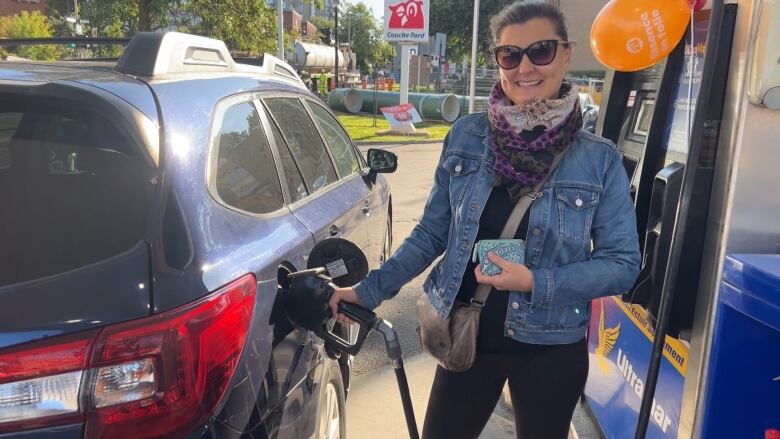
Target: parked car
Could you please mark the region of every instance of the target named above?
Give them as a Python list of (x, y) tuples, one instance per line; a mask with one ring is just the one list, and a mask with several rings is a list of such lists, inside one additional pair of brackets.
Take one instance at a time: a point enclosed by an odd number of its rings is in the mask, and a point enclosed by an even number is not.
[[(308, 253), (317, 241), (340, 235), (358, 244), (375, 267), (388, 256), (392, 238), (390, 189), (381, 173), (391, 171), (397, 163), (393, 153), (370, 149), (367, 162), (332, 113), (305, 87), (290, 66), (267, 54), (260, 67), (236, 64), (221, 41), (177, 33), (142, 33), (133, 38), (118, 62), (0, 62), (0, 437), (79, 438), (124, 438), (181, 437), (333, 438), (345, 436), (344, 403), (350, 380), (350, 358), (332, 356), (319, 338), (291, 324), (285, 315), (286, 274), (306, 267)], [(336, 328), (346, 338), (350, 328)]]
[(595, 102), (593, 98), (590, 94), (583, 92), (579, 92), (579, 101), (583, 116), (583, 128), (590, 132), (595, 133), (599, 110), (599, 106)]

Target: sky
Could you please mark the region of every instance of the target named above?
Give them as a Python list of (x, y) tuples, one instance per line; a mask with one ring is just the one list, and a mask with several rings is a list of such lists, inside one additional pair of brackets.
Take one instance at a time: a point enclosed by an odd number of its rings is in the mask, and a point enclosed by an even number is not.
[(360, 3), (360, 2), (364, 3), (368, 6), (373, 10), (374, 15), (380, 23), (383, 23), (383, 18), (384, 0), (347, 0), (348, 3)]

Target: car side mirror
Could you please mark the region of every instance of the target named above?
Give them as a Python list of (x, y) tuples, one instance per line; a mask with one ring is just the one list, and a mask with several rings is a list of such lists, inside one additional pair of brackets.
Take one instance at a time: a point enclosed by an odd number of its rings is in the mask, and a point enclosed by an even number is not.
[(370, 173), (374, 174), (379, 173), (391, 173), (396, 171), (398, 163), (397, 155), (389, 151), (378, 149), (369, 149), (367, 155), (367, 159), (370, 170)]

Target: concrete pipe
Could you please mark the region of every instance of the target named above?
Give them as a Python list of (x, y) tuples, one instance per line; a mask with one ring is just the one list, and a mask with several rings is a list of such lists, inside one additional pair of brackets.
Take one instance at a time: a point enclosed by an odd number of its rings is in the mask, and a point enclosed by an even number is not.
[[(444, 121), (450, 123), (454, 122), (460, 116), (461, 108), (461, 104), (455, 95), (447, 94), (437, 94), (409, 93), (409, 102), (413, 104), (420, 114), (423, 119)], [(377, 105), (379, 108), (398, 105), (400, 101), (400, 93), (396, 92), (378, 91), (376, 93)], [(363, 98), (363, 103), (362, 112), (374, 113), (374, 90), (360, 89), (359, 91)]]
[(346, 88), (342, 88), (331, 91), (328, 95), (328, 104), (334, 111), (347, 112), (353, 114), (360, 112), (364, 104), (364, 100), (361, 94), (356, 89)]
[(409, 99), (412, 104), (418, 109), (422, 118), (429, 119), (442, 120), (451, 124), (460, 117), (461, 105), (456, 96), (451, 94), (410, 94)]
[[(475, 113), (487, 111), (487, 109), (489, 98), (485, 96), (475, 96), (475, 102), (474, 109)], [(469, 110), (469, 96), (457, 96), (461, 106), (461, 116), (467, 115)]]

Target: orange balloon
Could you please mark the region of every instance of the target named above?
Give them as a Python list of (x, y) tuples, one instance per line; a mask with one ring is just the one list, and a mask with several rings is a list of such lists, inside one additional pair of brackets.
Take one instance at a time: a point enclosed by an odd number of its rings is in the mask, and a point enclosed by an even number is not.
[(690, 20), (691, 4), (689, 0), (612, 0), (604, 6), (594, 21), (590, 36), (590, 43), (593, 53), (597, 60), (607, 67), (615, 70), (631, 72), (647, 68), (667, 56), (681, 39)]

